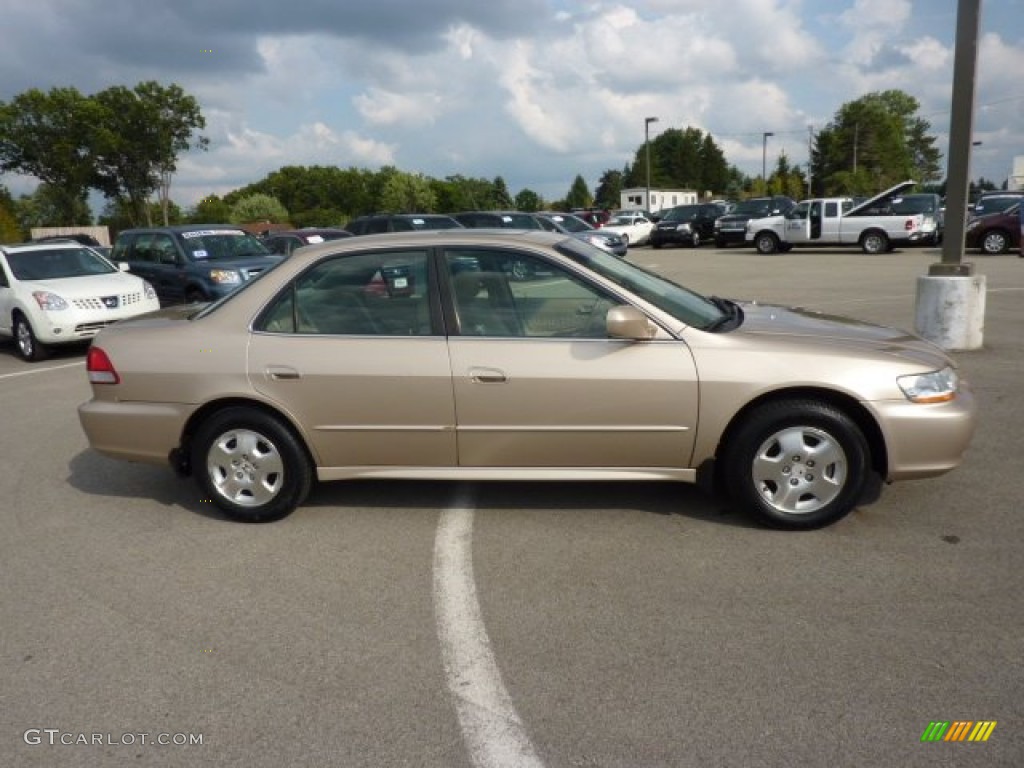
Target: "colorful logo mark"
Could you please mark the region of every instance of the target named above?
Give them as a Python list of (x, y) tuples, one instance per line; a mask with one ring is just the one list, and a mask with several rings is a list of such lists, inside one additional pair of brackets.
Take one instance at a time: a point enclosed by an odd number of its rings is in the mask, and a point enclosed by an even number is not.
[(997, 721), (931, 721), (919, 740), (923, 742), (936, 742), (940, 741), (953, 742), (983, 742), (988, 740), (997, 724)]

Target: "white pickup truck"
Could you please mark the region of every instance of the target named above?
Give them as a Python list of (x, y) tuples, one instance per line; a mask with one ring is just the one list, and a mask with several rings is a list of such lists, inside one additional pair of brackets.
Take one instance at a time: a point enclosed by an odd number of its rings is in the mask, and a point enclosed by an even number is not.
[(892, 250), (896, 245), (914, 243), (931, 235), (924, 229), (924, 216), (920, 214), (894, 214), (891, 210), (891, 201), (916, 183), (912, 181), (905, 181), (866, 201), (857, 203), (852, 197), (815, 198), (802, 201), (788, 213), (749, 221), (746, 228), (745, 241), (763, 254), (786, 251), (797, 245), (858, 245), (865, 253), (876, 254)]

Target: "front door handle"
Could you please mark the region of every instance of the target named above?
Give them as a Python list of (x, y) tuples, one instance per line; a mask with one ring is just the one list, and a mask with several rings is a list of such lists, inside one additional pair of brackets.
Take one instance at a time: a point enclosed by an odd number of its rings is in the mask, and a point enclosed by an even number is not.
[(507, 377), (504, 372), (498, 369), (490, 368), (472, 368), (469, 373), (473, 382), (478, 383), (503, 383), (507, 381)]
[(287, 366), (267, 366), (266, 371), (267, 376), (274, 380), (299, 380), (301, 376), (297, 369)]

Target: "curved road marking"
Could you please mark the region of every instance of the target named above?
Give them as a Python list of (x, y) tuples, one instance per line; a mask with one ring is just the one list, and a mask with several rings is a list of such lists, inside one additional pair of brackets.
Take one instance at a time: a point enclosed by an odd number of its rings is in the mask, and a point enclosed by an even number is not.
[(537, 756), (502, 681), (488, 638), (477, 599), (472, 564), (472, 531), (474, 512), (473, 490), (471, 485), (461, 485), (452, 505), (441, 513), (435, 539), (433, 566), (433, 592), (435, 616), (447, 684), (453, 698), (463, 736), (472, 764), (477, 768), (544, 768)]
[(36, 368), (29, 370), (3, 374), (0, 374), (0, 379), (4, 379), (30, 375), (67, 368), (84, 365), (84, 361), (77, 362), (41, 368)]

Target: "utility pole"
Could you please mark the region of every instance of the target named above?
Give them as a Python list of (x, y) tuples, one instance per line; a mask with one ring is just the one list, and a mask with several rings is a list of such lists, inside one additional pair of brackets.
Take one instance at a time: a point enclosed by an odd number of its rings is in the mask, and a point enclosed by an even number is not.
[(654, 122), (658, 122), (659, 118), (655, 116), (645, 118), (645, 153), (646, 175), (646, 194), (644, 204), (646, 213), (652, 213), (650, 199), (651, 175), (650, 153), (649, 140), (649, 125)]

